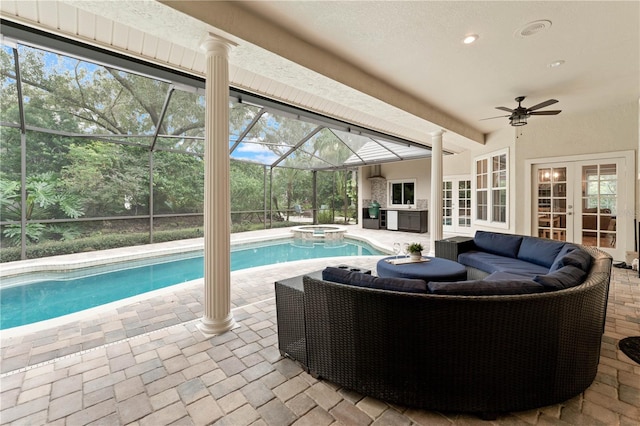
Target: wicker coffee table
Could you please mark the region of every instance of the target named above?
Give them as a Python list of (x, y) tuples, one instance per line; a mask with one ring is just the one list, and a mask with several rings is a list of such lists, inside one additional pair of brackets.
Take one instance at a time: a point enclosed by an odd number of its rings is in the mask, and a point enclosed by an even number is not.
[(393, 264), (386, 261), (394, 259), (396, 257), (388, 257), (380, 260), (377, 264), (377, 273), (379, 277), (390, 278), (388, 277), (415, 279), (421, 279), (427, 282), (432, 281), (444, 282), (463, 281), (467, 279), (467, 272), (464, 266), (456, 262), (442, 258), (428, 257), (429, 261), (416, 263)]

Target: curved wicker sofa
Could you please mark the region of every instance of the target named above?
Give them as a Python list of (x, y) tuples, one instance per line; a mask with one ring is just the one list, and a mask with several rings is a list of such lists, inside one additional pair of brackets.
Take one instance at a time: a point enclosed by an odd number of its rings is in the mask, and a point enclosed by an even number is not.
[(483, 296), (459, 296), (405, 293), (343, 285), (308, 276), (303, 276), (304, 296), (304, 332), (306, 343), (306, 365), (311, 373), (366, 395), (395, 403), (441, 411), (455, 411), (485, 414), (525, 410), (564, 401), (584, 391), (594, 380), (598, 366), (612, 262), (609, 255), (590, 247), (581, 247), (591, 254), (593, 261), (586, 280), (581, 285), (553, 292), (518, 295)]

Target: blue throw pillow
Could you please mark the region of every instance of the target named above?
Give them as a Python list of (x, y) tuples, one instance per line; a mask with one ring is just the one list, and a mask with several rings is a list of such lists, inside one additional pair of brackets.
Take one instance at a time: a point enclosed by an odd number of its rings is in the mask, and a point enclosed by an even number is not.
[(330, 281), (343, 284), (347, 284), (362, 287), (371, 287), (371, 283), (376, 278), (369, 274), (364, 274), (360, 272), (355, 272), (344, 268), (326, 267), (322, 272), (322, 279), (326, 281)]
[(568, 253), (579, 249), (579, 247), (575, 245), (570, 243), (566, 243), (560, 251), (557, 256), (550, 268), (550, 272), (552, 272), (564, 266), (564, 265), (559, 264), (561, 263), (562, 256), (563, 257)]
[(517, 258), (522, 260), (549, 268), (553, 263), (559, 253), (565, 244), (564, 242), (532, 237), (524, 237), (520, 246)]
[(588, 272), (591, 266), (592, 260), (591, 255), (584, 250), (579, 249), (570, 252), (561, 258), (558, 267), (559, 265), (561, 269), (564, 266), (574, 266), (586, 272)]
[(322, 272), (322, 280), (336, 282), (345, 284), (348, 280), (352, 272), (347, 269), (332, 267), (326, 267)]
[(413, 293), (425, 293), (427, 288), (425, 281), (418, 279), (392, 278), (381, 278), (359, 272), (355, 272), (340, 268), (328, 267), (322, 271), (322, 280), (361, 287)]
[(539, 283), (549, 290), (559, 290), (576, 286), (582, 283), (587, 276), (587, 272), (575, 266), (564, 266), (557, 270), (546, 275), (538, 275), (533, 278), (533, 281)]
[(474, 238), (474, 243), (479, 250), (494, 254), (512, 258), (516, 258), (523, 238), (522, 236), (498, 233), (482, 231), (476, 231)]
[(542, 285), (526, 279), (516, 280), (500, 280), (492, 281), (486, 280), (476, 280), (453, 282), (430, 282), (428, 285), (428, 291), (433, 294), (448, 295), (483, 296), (494, 295), (511, 295), (537, 293), (546, 291)]
[(394, 291), (412, 293), (427, 293), (427, 284), (424, 280), (418, 279), (392, 278), (382, 278), (376, 277), (372, 284), (372, 288)]

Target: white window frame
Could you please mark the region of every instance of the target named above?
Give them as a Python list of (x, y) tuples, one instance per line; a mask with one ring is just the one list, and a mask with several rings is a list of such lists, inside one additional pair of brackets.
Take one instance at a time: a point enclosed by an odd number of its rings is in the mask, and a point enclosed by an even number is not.
[[(416, 179), (399, 179), (397, 180), (389, 180), (387, 183), (387, 207), (392, 208), (416, 208), (416, 202), (417, 186)], [(402, 199), (405, 200), (404, 191), (404, 184), (408, 183), (413, 184), (413, 192), (414, 190), (413, 198), (410, 203), (404, 204), (397, 204), (393, 203), (393, 191), (392, 189), (394, 184), (402, 184)]]
[[(510, 206), (510, 197), (509, 148), (496, 151), (480, 156), (474, 158), (473, 169), (474, 177), (472, 181), (473, 195), (473, 212), (472, 216), (476, 225), (507, 229), (509, 228)], [(478, 214), (479, 204), (484, 198), (483, 194), (486, 194), (486, 217), (481, 218)], [(496, 209), (500, 210), (501, 204), (501, 199), (498, 193), (504, 194), (504, 207), (503, 214), (499, 215)], [(479, 163), (486, 161), (487, 166), (486, 170), (479, 170)], [(504, 168), (495, 167), (502, 164), (498, 159), (503, 156), (505, 157)], [(487, 184), (482, 187), (481, 183)]]

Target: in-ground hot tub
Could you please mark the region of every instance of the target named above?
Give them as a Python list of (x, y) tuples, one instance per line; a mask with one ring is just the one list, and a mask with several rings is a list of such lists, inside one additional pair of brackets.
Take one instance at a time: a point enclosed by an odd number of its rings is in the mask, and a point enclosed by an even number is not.
[(321, 239), (327, 241), (335, 241), (344, 239), (344, 235), (347, 231), (345, 227), (334, 225), (305, 225), (292, 228), (291, 231), (293, 234), (295, 240), (317, 240)]

